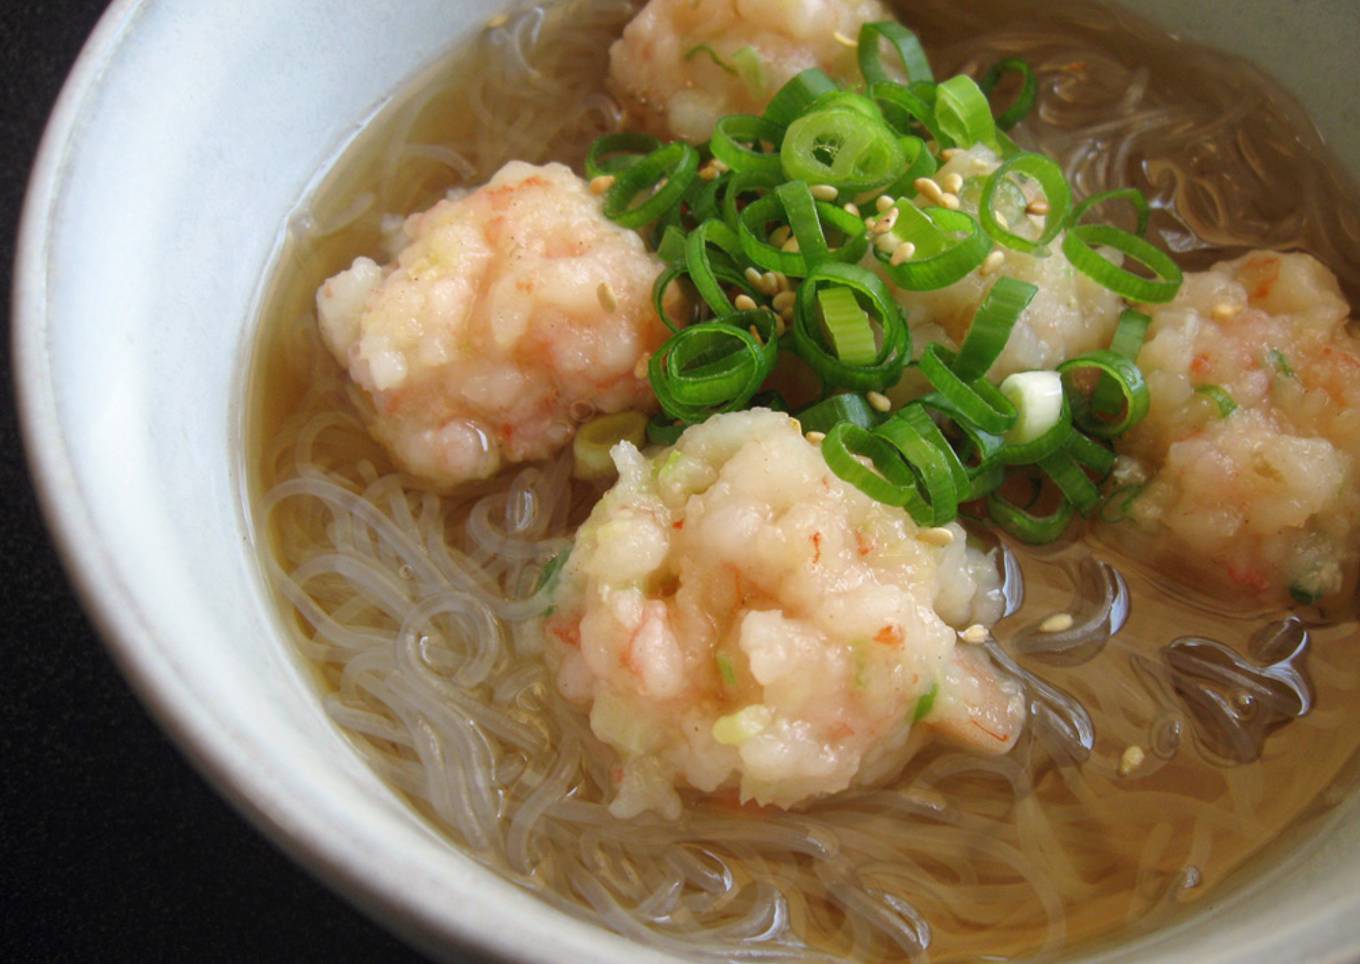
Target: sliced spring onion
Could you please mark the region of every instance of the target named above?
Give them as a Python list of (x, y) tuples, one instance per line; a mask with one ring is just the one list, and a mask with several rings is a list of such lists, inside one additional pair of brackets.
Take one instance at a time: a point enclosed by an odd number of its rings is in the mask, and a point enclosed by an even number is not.
[(1037, 96), (1038, 84), (1034, 71), (1026, 61), (1018, 58), (1006, 58), (997, 63), (987, 72), (979, 86), (985, 95), (990, 98), (1002, 77), (1007, 73), (1014, 73), (1020, 75), (1021, 87), (1012, 105), (996, 117), (996, 126), (1002, 130), (1009, 130), (1025, 118), (1033, 108)]
[(596, 417), (582, 425), (573, 438), (573, 476), (580, 479), (595, 480), (610, 478), (617, 473), (609, 452), (616, 443), (627, 440), (640, 448), (647, 435), (648, 416), (638, 412), (626, 411)]
[(1051, 369), (1012, 373), (1001, 382), (999, 390), (1015, 407), (1018, 417), (1004, 436), (1009, 446), (1023, 446), (1043, 436), (1060, 423), (1064, 412), (1064, 391), (1061, 376)]
[[(916, 239), (900, 217), (898, 233), (917, 244), (917, 256), (898, 265), (891, 265), (891, 253), (875, 249), (875, 255), (898, 287), (917, 291), (934, 290), (955, 283), (980, 265), (993, 247), (992, 240), (973, 217), (964, 212), (932, 207), (922, 211), (937, 231), (936, 238)], [(928, 250), (929, 243), (923, 249), (923, 242), (937, 244), (941, 237), (953, 242), (936, 254), (922, 256), (923, 250)], [(909, 205), (903, 205), (898, 209), (904, 213)]]
[(1220, 386), (1213, 384), (1203, 384), (1195, 387), (1195, 392), (1204, 396), (1214, 403), (1221, 418), (1228, 418), (1238, 407), (1235, 401), (1229, 393)]
[(953, 365), (954, 372), (964, 381), (972, 381), (985, 375), (1004, 349), (1015, 323), (1037, 294), (1037, 286), (1004, 276), (997, 280), (976, 312)]
[(1041, 545), (1052, 543), (1062, 536), (1073, 516), (1074, 512), (1072, 504), (1064, 498), (1060, 505), (1048, 516), (1037, 516), (1015, 505), (996, 493), (987, 495), (986, 502), (988, 517), (1002, 529), (1026, 544)]
[(1071, 220), (1072, 224), (1079, 224), (1089, 211), (1108, 202), (1126, 202), (1134, 208), (1137, 217), (1135, 233), (1140, 236), (1145, 236), (1149, 225), (1150, 215), (1150, 204), (1140, 190), (1133, 188), (1122, 188), (1092, 195), (1076, 206), (1072, 213)]
[[(677, 204), (697, 175), (699, 156), (697, 150), (685, 143), (677, 141), (660, 148), (617, 173), (615, 182), (605, 195), (603, 209), (604, 215), (623, 227), (636, 228), (650, 223)], [(640, 203), (633, 203), (642, 195), (647, 195)]]
[(861, 114), (878, 123), (885, 123), (884, 115), (878, 105), (871, 99), (863, 94), (845, 90), (837, 90), (822, 94), (808, 107), (805, 114), (823, 110), (846, 109)]
[(905, 162), (897, 137), (888, 126), (853, 110), (838, 108), (804, 114), (788, 125), (779, 154), (785, 176), (791, 180), (803, 180), (811, 184), (830, 184), (845, 192), (857, 194), (887, 185), (897, 178)]
[(667, 225), (656, 248), (656, 254), (664, 263), (673, 263), (684, 258), (685, 250), (685, 232), (676, 225)]
[(972, 487), (972, 478), (955, 450), (949, 443), (923, 404), (918, 401), (903, 407), (894, 417), (907, 422), (925, 439), (940, 452), (948, 466), (954, 488), (956, 502), (961, 502)]
[(720, 203), (723, 221), (733, 232), (738, 231), (743, 202), (750, 195), (766, 196), (786, 180), (781, 172), (774, 174), (759, 172), (736, 172), (727, 177), (726, 182), (720, 191), (721, 198)]
[(936, 403), (938, 407), (947, 404), (949, 414), (958, 421), (971, 423), (986, 432), (1002, 436), (1016, 421), (1017, 411), (1010, 401), (984, 379), (978, 379), (970, 383), (962, 381), (952, 370), (954, 355), (938, 345), (929, 345), (918, 363), (921, 371), (930, 382), (941, 399)]
[(731, 64), (752, 97), (758, 97), (765, 92), (767, 84), (763, 61), (759, 53), (754, 47), (747, 45), (734, 52), (731, 57)]
[[(896, 384), (911, 353), (910, 334), (900, 310), (882, 279), (872, 272), (858, 265), (829, 262), (813, 269), (798, 288), (794, 322), (791, 332), (794, 351), (809, 364), (826, 385), (861, 390), (881, 390)], [(857, 366), (845, 364), (831, 352), (817, 336), (819, 300), (817, 296), (821, 287), (847, 287), (863, 298), (879, 329), (879, 345), (877, 353), (869, 364)]]
[[(1142, 372), (1134, 362), (1110, 350), (1102, 349), (1071, 359), (1059, 365), (1057, 370), (1063, 377), (1074, 411), (1074, 421), (1089, 434), (1104, 437), (1114, 437), (1127, 431), (1146, 416), (1149, 404), (1149, 392)], [(1118, 411), (1097, 411), (1081, 386), (1076, 385), (1076, 375), (1086, 369), (1092, 369), (1109, 377), (1124, 400)], [(1093, 384), (1100, 385), (1101, 379), (1095, 379)]]
[(857, 52), (859, 67), (867, 85), (896, 80), (883, 64), (879, 39), (887, 41), (900, 59), (905, 75), (905, 82), (933, 81), (934, 77), (928, 59), (920, 42), (914, 33), (893, 20), (864, 24), (860, 29)]
[(869, 86), (869, 94), (881, 108), (888, 123), (902, 134), (911, 135), (923, 131), (939, 144), (945, 139), (936, 122), (933, 89), (931, 98), (924, 97), (919, 93), (895, 83), (876, 83)]
[(659, 318), (673, 332), (677, 332), (685, 323), (672, 318), (666, 310), (665, 301), (666, 294), (671, 284), (688, 274), (688, 269), (683, 261), (678, 261), (667, 266), (658, 276), (653, 286), (652, 293), (653, 306)]
[[(781, 185), (774, 196), (767, 196), (748, 204), (739, 217), (737, 235), (741, 249), (748, 259), (759, 267), (797, 277), (805, 276), (820, 263), (832, 261), (858, 262), (867, 250), (868, 240), (864, 221), (829, 202), (813, 202), (806, 184), (797, 180)], [(799, 243), (799, 251), (785, 251), (763, 240), (765, 226), (776, 221), (787, 221)], [(822, 222), (845, 236), (844, 243), (833, 249), (827, 249)]]
[(821, 290), (818, 296), (827, 343), (831, 345), (836, 356), (843, 363), (849, 365), (865, 365), (872, 362), (877, 352), (874, 334), (869, 322), (867, 313), (859, 305), (852, 290), (842, 287), (828, 287)]
[(673, 446), (688, 426), (683, 422), (677, 423), (677, 421), (661, 411), (651, 418), (647, 424), (647, 440), (651, 445)]
[(810, 68), (799, 73), (783, 85), (770, 101), (763, 114), (764, 118), (784, 128), (805, 112), (810, 105), (821, 95), (839, 89), (839, 85), (820, 69)]
[(1067, 442), (1066, 451), (1079, 464), (1092, 471), (1102, 480), (1107, 477), (1114, 468), (1116, 456), (1112, 450), (1079, 432), (1073, 430)]
[(1050, 477), (1073, 507), (1085, 515), (1100, 504), (1100, 494), (1098, 489), (1078, 463), (1067, 452), (1059, 452), (1049, 456), (1038, 463), (1041, 469)]
[(884, 193), (896, 198), (910, 198), (916, 194), (915, 182), (921, 178), (933, 176), (938, 169), (937, 161), (921, 138), (910, 135), (905, 135), (898, 139), (905, 158), (906, 169), (896, 181), (884, 189)]
[(950, 424), (964, 437), (961, 441), (961, 459), (967, 468), (971, 462), (971, 474), (976, 475), (979, 471), (1000, 464), (999, 457), (1006, 444), (1001, 435), (985, 432), (960, 415), (944, 396), (938, 393), (932, 393), (920, 399), (920, 404), (947, 417)]
[[(1128, 517), (1132, 504), (1145, 488), (1145, 484), (1131, 484), (1118, 487), (1111, 491), (1103, 500), (1098, 517), (1103, 522), (1110, 524), (1116, 524), (1123, 521)], [(1114, 509), (1113, 514), (1110, 507)]]
[(675, 419), (690, 422), (701, 421), (711, 414), (744, 408), (772, 370), (779, 350), (774, 333), (774, 316), (765, 309), (735, 313), (722, 320), (692, 325), (675, 334), (652, 355), (649, 364), (649, 377), (654, 392), (665, 413)]
[(634, 164), (661, 147), (661, 141), (655, 136), (627, 131), (607, 134), (595, 140), (588, 151), (584, 166), (587, 179), (609, 174), (614, 174)]
[(932, 682), (930, 689), (918, 699), (911, 718), (913, 724), (921, 722), (928, 717), (934, 706), (939, 690), (939, 682)]
[(712, 219), (704, 222), (690, 233), (686, 241), (686, 264), (689, 276), (700, 296), (717, 317), (733, 314), (736, 310), (721, 286), (713, 268), (709, 250), (710, 246), (715, 247), (734, 262), (742, 248), (738, 238), (723, 222)]
[(997, 149), (996, 125), (986, 96), (972, 78), (965, 75), (957, 75), (937, 85), (935, 115), (938, 128), (953, 146), (970, 148), (979, 143)]
[(782, 171), (779, 153), (760, 151), (760, 142), (764, 141), (777, 146), (783, 134), (779, 126), (761, 117), (746, 115), (732, 114), (720, 118), (715, 125), (710, 143), (710, 148), (714, 156), (736, 172), (756, 172), (777, 175)]
[[(989, 176), (984, 186), (978, 208), (979, 217), (984, 228), (997, 242), (1013, 249), (1028, 253), (1040, 252), (1056, 238), (1066, 224), (1071, 207), (1071, 190), (1060, 167), (1046, 156), (1034, 153), (1022, 152), (1011, 157)], [(1018, 174), (1038, 182), (1048, 206), (1044, 229), (1033, 239), (1022, 237), (1001, 224), (994, 211), (994, 203), (1001, 184)]]
[[(903, 461), (897, 449), (886, 440), (850, 422), (841, 422), (834, 426), (822, 443), (821, 450), (828, 467), (841, 479), (855, 486), (875, 500), (891, 506), (902, 507), (913, 498), (918, 499), (915, 477)], [(868, 458), (874, 467), (870, 468), (860, 462), (857, 456)]]
[(849, 422), (865, 429), (872, 429), (883, 421), (884, 416), (870, 405), (861, 393), (843, 393), (830, 396), (806, 408), (796, 416), (805, 432), (818, 431), (827, 433), (839, 422)]
[[(1122, 311), (1109, 350), (1136, 363), (1150, 322), (1149, 316), (1131, 309)], [(1116, 414), (1124, 404), (1123, 395), (1118, 385), (1112, 378), (1102, 375), (1092, 397), (1092, 407), (1095, 412), (1104, 416)]]
[[(1072, 265), (1103, 286), (1133, 301), (1152, 303), (1166, 303), (1174, 298), (1181, 284), (1182, 274), (1178, 266), (1164, 252), (1138, 236), (1108, 225), (1079, 224), (1071, 227), (1063, 240), (1063, 252)], [(1154, 278), (1142, 277), (1112, 263), (1095, 250), (1095, 246), (1107, 246), (1115, 249), (1145, 266), (1155, 274)]]
[(901, 454), (914, 476), (914, 484), (908, 495), (904, 506), (918, 525), (937, 526), (953, 520), (957, 514), (959, 494), (949, 462), (941, 450), (921, 432), (909, 409), (905, 409), (873, 430), (875, 435), (888, 441)]

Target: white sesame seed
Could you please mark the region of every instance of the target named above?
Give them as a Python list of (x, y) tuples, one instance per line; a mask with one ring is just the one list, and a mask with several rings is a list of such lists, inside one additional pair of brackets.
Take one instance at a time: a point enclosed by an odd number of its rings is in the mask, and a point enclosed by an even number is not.
[(833, 33), (833, 38), (839, 43), (848, 47), (855, 48), (859, 45), (857, 41), (838, 30)]
[(880, 218), (878, 220), (873, 229), (874, 233), (879, 234), (886, 234), (892, 231), (895, 226), (898, 219), (898, 210), (893, 208)]
[(752, 285), (758, 288), (761, 284), (763, 276), (758, 270), (753, 267), (746, 267), (744, 274), (746, 280)]
[(646, 379), (648, 375), (649, 365), (651, 354), (647, 352), (643, 352), (639, 357), (633, 368), (634, 377), (640, 380)]
[(771, 276), (775, 289), (772, 295), (783, 291), (791, 290), (791, 284), (789, 278), (783, 272), (771, 272)]
[(789, 253), (796, 253), (800, 250), (797, 238), (790, 238), (781, 245), (781, 251)]
[(713, 158), (708, 163), (720, 174), (728, 172), (730, 168), (725, 162), (717, 158)]
[(508, 15), (502, 13), (494, 16), (486, 21), (486, 27), (489, 29), (495, 29), (503, 26), (507, 23), (509, 19)]
[(890, 232), (875, 236), (874, 244), (877, 249), (885, 253), (890, 254), (902, 243), (902, 238)]
[(776, 229), (770, 236), (770, 243), (774, 245), (783, 245), (791, 236), (791, 229), (787, 224)]
[(891, 266), (899, 266), (912, 258), (916, 251), (916, 247), (913, 242), (903, 241), (894, 248), (891, 255), (890, 262)]
[(941, 193), (940, 202), (942, 206), (949, 210), (958, 210), (961, 203), (957, 195), (950, 192)]
[(977, 645), (985, 642), (990, 634), (986, 628), (980, 624), (973, 624), (962, 631), (959, 635), (964, 642)]
[(763, 345), (764, 343), (762, 336), (756, 326), (753, 324), (750, 325), (748, 330), (758, 345)]
[(607, 282), (601, 282), (597, 288), (597, 297), (600, 304), (606, 313), (612, 313), (616, 311), (618, 306), (613, 292)]
[(1145, 752), (1140, 746), (1130, 745), (1123, 751), (1118, 768), (1120, 776), (1127, 777), (1143, 764), (1145, 760)]
[(831, 202), (835, 201), (838, 196), (839, 192), (835, 186), (828, 184), (818, 184), (810, 186), (809, 191), (814, 198), (822, 201)]
[(738, 311), (748, 311), (755, 310), (758, 306), (754, 299), (744, 293), (736, 296), (733, 303), (735, 307)]
[(1230, 320), (1238, 314), (1240, 310), (1238, 306), (1225, 302), (1214, 305), (1211, 310), (1211, 314), (1214, 319), (1218, 321), (1226, 321)]
[(772, 271), (760, 275), (759, 282), (755, 285), (761, 293), (771, 297), (779, 291), (779, 284)]
[(808, 442), (819, 446), (826, 438), (826, 434), (819, 431), (809, 431), (805, 437)]
[(935, 547), (946, 547), (954, 541), (954, 534), (950, 529), (942, 527), (932, 527), (920, 531), (916, 536), (919, 541)]
[(940, 152), (940, 157), (947, 162), (954, 159), (964, 152), (959, 148), (947, 148)]
[(896, 203), (894, 199), (889, 195), (885, 194), (881, 194), (875, 201), (876, 210), (880, 213), (886, 213), (895, 207)]
[(709, 181), (716, 180), (719, 176), (719, 172), (711, 164), (707, 164), (698, 170), (698, 175), (702, 180)]
[(854, 202), (848, 202), (843, 205), (843, 210), (852, 215), (858, 217), (862, 215), (859, 208)]
[(864, 219), (865, 226), (867, 231), (872, 232), (876, 227), (878, 219), (873, 216)]
[(871, 407), (877, 411), (883, 413), (890, 411), (891, 407), (891, 400), (885, 395), (877, 391), (870, 391), (866, 394), (866, 398)]
[(782, 312), (786, 309), (792, 308), (796, 300), (796, 294), (791, 291), (784, 291), (774, 296), (772, 303), (773, 308), (778, 312)]
[(616, 179), (614, 175), (599, 175), (591, 180), (589, 184), (589, 189), (591, 193), (598, 196), (607, 192), (615, 183)]
[(941, 186), (947, 191), (956, 194), (962, 190), (964, 183), (962, 175), (956, 172), (951, 172), (943, 177), (940, 181)]
[(919, 177), (914, 182), (914, 186), (917, 192), (925, 196), (928, 200), (937, 205), (942, 205), (942, 196), (944, 192), (939, 184), (931, 178), (927, 177)]
[(1035, 216), (1043, 216), (1049, 213), (1050, 207), (1047, 201), (1042, 199), (1038, 199), (1029, 203), (1026, 208), (1026, 213)]
[(984, 276), (988, 276), (1000, 268), (1005, 258), (1004, 254), (999, 250), (995, 250), (987, 255), (979, 269), (980, 274)]
[(781, 312), (777, 319), (775, 329), (777, 336), (783, 336), (787, 330), (787, 326), (792, 323), (793, 315), (792, 308), (785, 312)]
[(1004, 228), (1009, 228), (1009, 222), (1005, 215), (999, 211), (993, 211), (993, 214), (997, 222)]
[(1060, 633), (1068, 630), (1074, 625), (1074, 617), (1069, 613), (1062, 612), (1051, 615), (1040, 624), (1039, 630), (1044, 633)]

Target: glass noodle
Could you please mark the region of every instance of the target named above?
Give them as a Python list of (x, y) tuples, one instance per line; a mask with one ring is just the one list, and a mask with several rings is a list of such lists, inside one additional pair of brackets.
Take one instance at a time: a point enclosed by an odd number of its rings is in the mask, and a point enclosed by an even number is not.
[[(311, 303), (317, 285), (362, 253), (381, 258), (400, 215), (425, 208), (451, 188), (474, 187), (510, 159), (580, 163), (592, 139), (623, 121), (604, 88), (608, 46), (634, 11), (630, 3), (571, 1), (516, 13), (411, 85), (355, 138), (293, 222), (265, 308), (254, 364), (248, 461), (266, 568), (290, 633), (317, 676), (326, 709), (368, 763), (456, 846), (564, 910), (683, 957), (758, 960), (929, 955), (936, 962), (1044, 952), (1166, 924), (1204, 896), (1247, 882), (1274, 837), (1321, 812), (1345, 787), (1334, 782), (1360, 741), (1354, 622), (1307, 626), (1311, 712), (1271, 732), (1195, 715), (1177, 688), (1197, 685), (1193, 665), (1174, 670), (1161, 650), (1179, 636), (1220, 640), (1247, 654), (1247, 641), (1284, 614), (1228, 612), (1099, 547), (1078, 542), (1004, 554), (1013, 610), (987, 646), (1029, 685), (1031, 724), (1014, 753), (995, 760), (930, 749), (887, 788), (846, 793), (801, 812), (743, 810), (733, 799), (694, 799), (679, 824), (649, 816), (619, 822), (607, 812), (611, 760), (580, 713), (558, 700), (529, 620), (547, 604), (534, 587), (600, 490), (571, 479), (567, 460), (521, 468), (448, 497), (399, 474), (364, 429), (365, 402), (321, 346)], [(1305, 248), (1336, 270), (1352, 302), (1360, 298), (1360, 199), (1327, 159), (1300, 108), (1247, 64), (1183, 47), (1135, 18), (1089, 2), (917, 0), (899, 12), (921, 35), (939, 77), (1019, 56), (1035, 68), (1039, 108), (1012, 135), (1060, 159), (1080, 198), (1130, 184), (1154, 201), (1150, 234), (1190, 270), (1253, 247)], [(1055, 611), (1074, 615), (1071, 629), (1044, 634), (1037, 625)], [(1146, 753), (1134, 776), (1119, 770), (1130, 746)], [(1231, 766), (1215, 748), (1226, 746), (1257, 762)], [(996, 98), (1012, 96), (1019, 74), (1001, 78)], [(1286, 693), (1270, 711), (1288, 716)]]

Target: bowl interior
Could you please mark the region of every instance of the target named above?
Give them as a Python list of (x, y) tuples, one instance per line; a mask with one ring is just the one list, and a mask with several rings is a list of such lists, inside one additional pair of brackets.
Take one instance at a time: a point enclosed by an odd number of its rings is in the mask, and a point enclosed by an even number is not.
[[(297, 0), (284, 7), (259, 0), (223, 5), (128, 0), (113, 5), (63, 94), (34, 174), (16, 271), (15, 354), (28, 440), (49, 519), (75, 579), (123, 669), (159, 718), (226, 795), (307, 865), (390, 925), (436, 953), (466, 942), (509, 957), (634, 961), (657, 956), (542, 904), (449, 847), (370, 771), (323, 713), (312, 685), (284, 640), (265, 587), (245, 505), (240, 459), (245, 373), (257, 303), (288, 214), (337, 150), (401, 83), (496, 12), (496, 0), (376, 0), (356, 5)], [(1354, 795), (1298, 832), (1299, 840), (1269, 873), (1176, 928), (1141, 938), (1109, 956), (1137, 960), (1296, 957), (1357, 947), (1360, 934), (1348, 918), (1360, 909), (1360, 804)], [(1360, 23), (1343, 0), (1291, 4), (1254, 0), (1227, 8), (1148, 0), (1139, 6), (1190, 36), (1243, 52), (1273, 68), (1310, 104), (1333, 142), (1360, 171), (1360, 118), (1335, 83)]]

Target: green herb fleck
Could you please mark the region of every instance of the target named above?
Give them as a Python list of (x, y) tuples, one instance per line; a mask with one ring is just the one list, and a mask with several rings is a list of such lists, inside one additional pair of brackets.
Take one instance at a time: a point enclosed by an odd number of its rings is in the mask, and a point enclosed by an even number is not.
[[(545, 592), (550, 596), (555, 592), (557, 579), (572, 550), (568, 547), (552, 558), (544, 567), (540, 575), (533, 594), (537, 595)], [(556, 606), (550, 605), (544, 610), (543, 615), (552, 615)]]
[(715, 658), (719, 673), (724, 683), (730, 687), (736, 685), (737, 679), (735, 670), (729, 657), (723, 653), (717, 653)]
[(934, 682), (925, 695), (918, 699), (912, 718), (913, 724), (921, 722), (933, 709), (939, 689), (938, 682)]
[(1286, 356), (1278, 348), (1271, 348), (1268, 353), (1268, 358), (1278, 373), (1284, 377), (1291, 378), (1296, 377), (1295, 372)]
[(1307, 588), (1302, 585), (1296, 583), (1289, 587), (1289, 593), (1294, 600), (1303, 605), (1312, 605), (1319, 601), (1322, 597), (1323, 593), (1317, 590)]
[(1100, 511), (1100, 520), (1106, 523), (1116, 524), (1127, 519), (1132, 504), (1145, 487), (1143, 484), (1132, 484), (1115, 488), (1107, 497)]
[[(1204, 396), (1213, 402), (1217, 407), (1220, 418), (1226, 418), (1239, 407), (1230, 394), (1220, 386), (1211, 384), (1204, 384), (1196, 387), (1195, 392)], [(1287, 369), (1287, 361), (1284, 365)], [(1289, 374), (1293, 372), (1282, 372)], [(1284, 356), (1280, 356), (1282, 361)]]
[(709, 44), (701, 43), (691, 48), (683, 55), (683, 59), (688, 61), (700, 54), (707, 55), (715, 65), (734, 76), (738, 73), (736, 68), (723, 59), (719, 53)]

